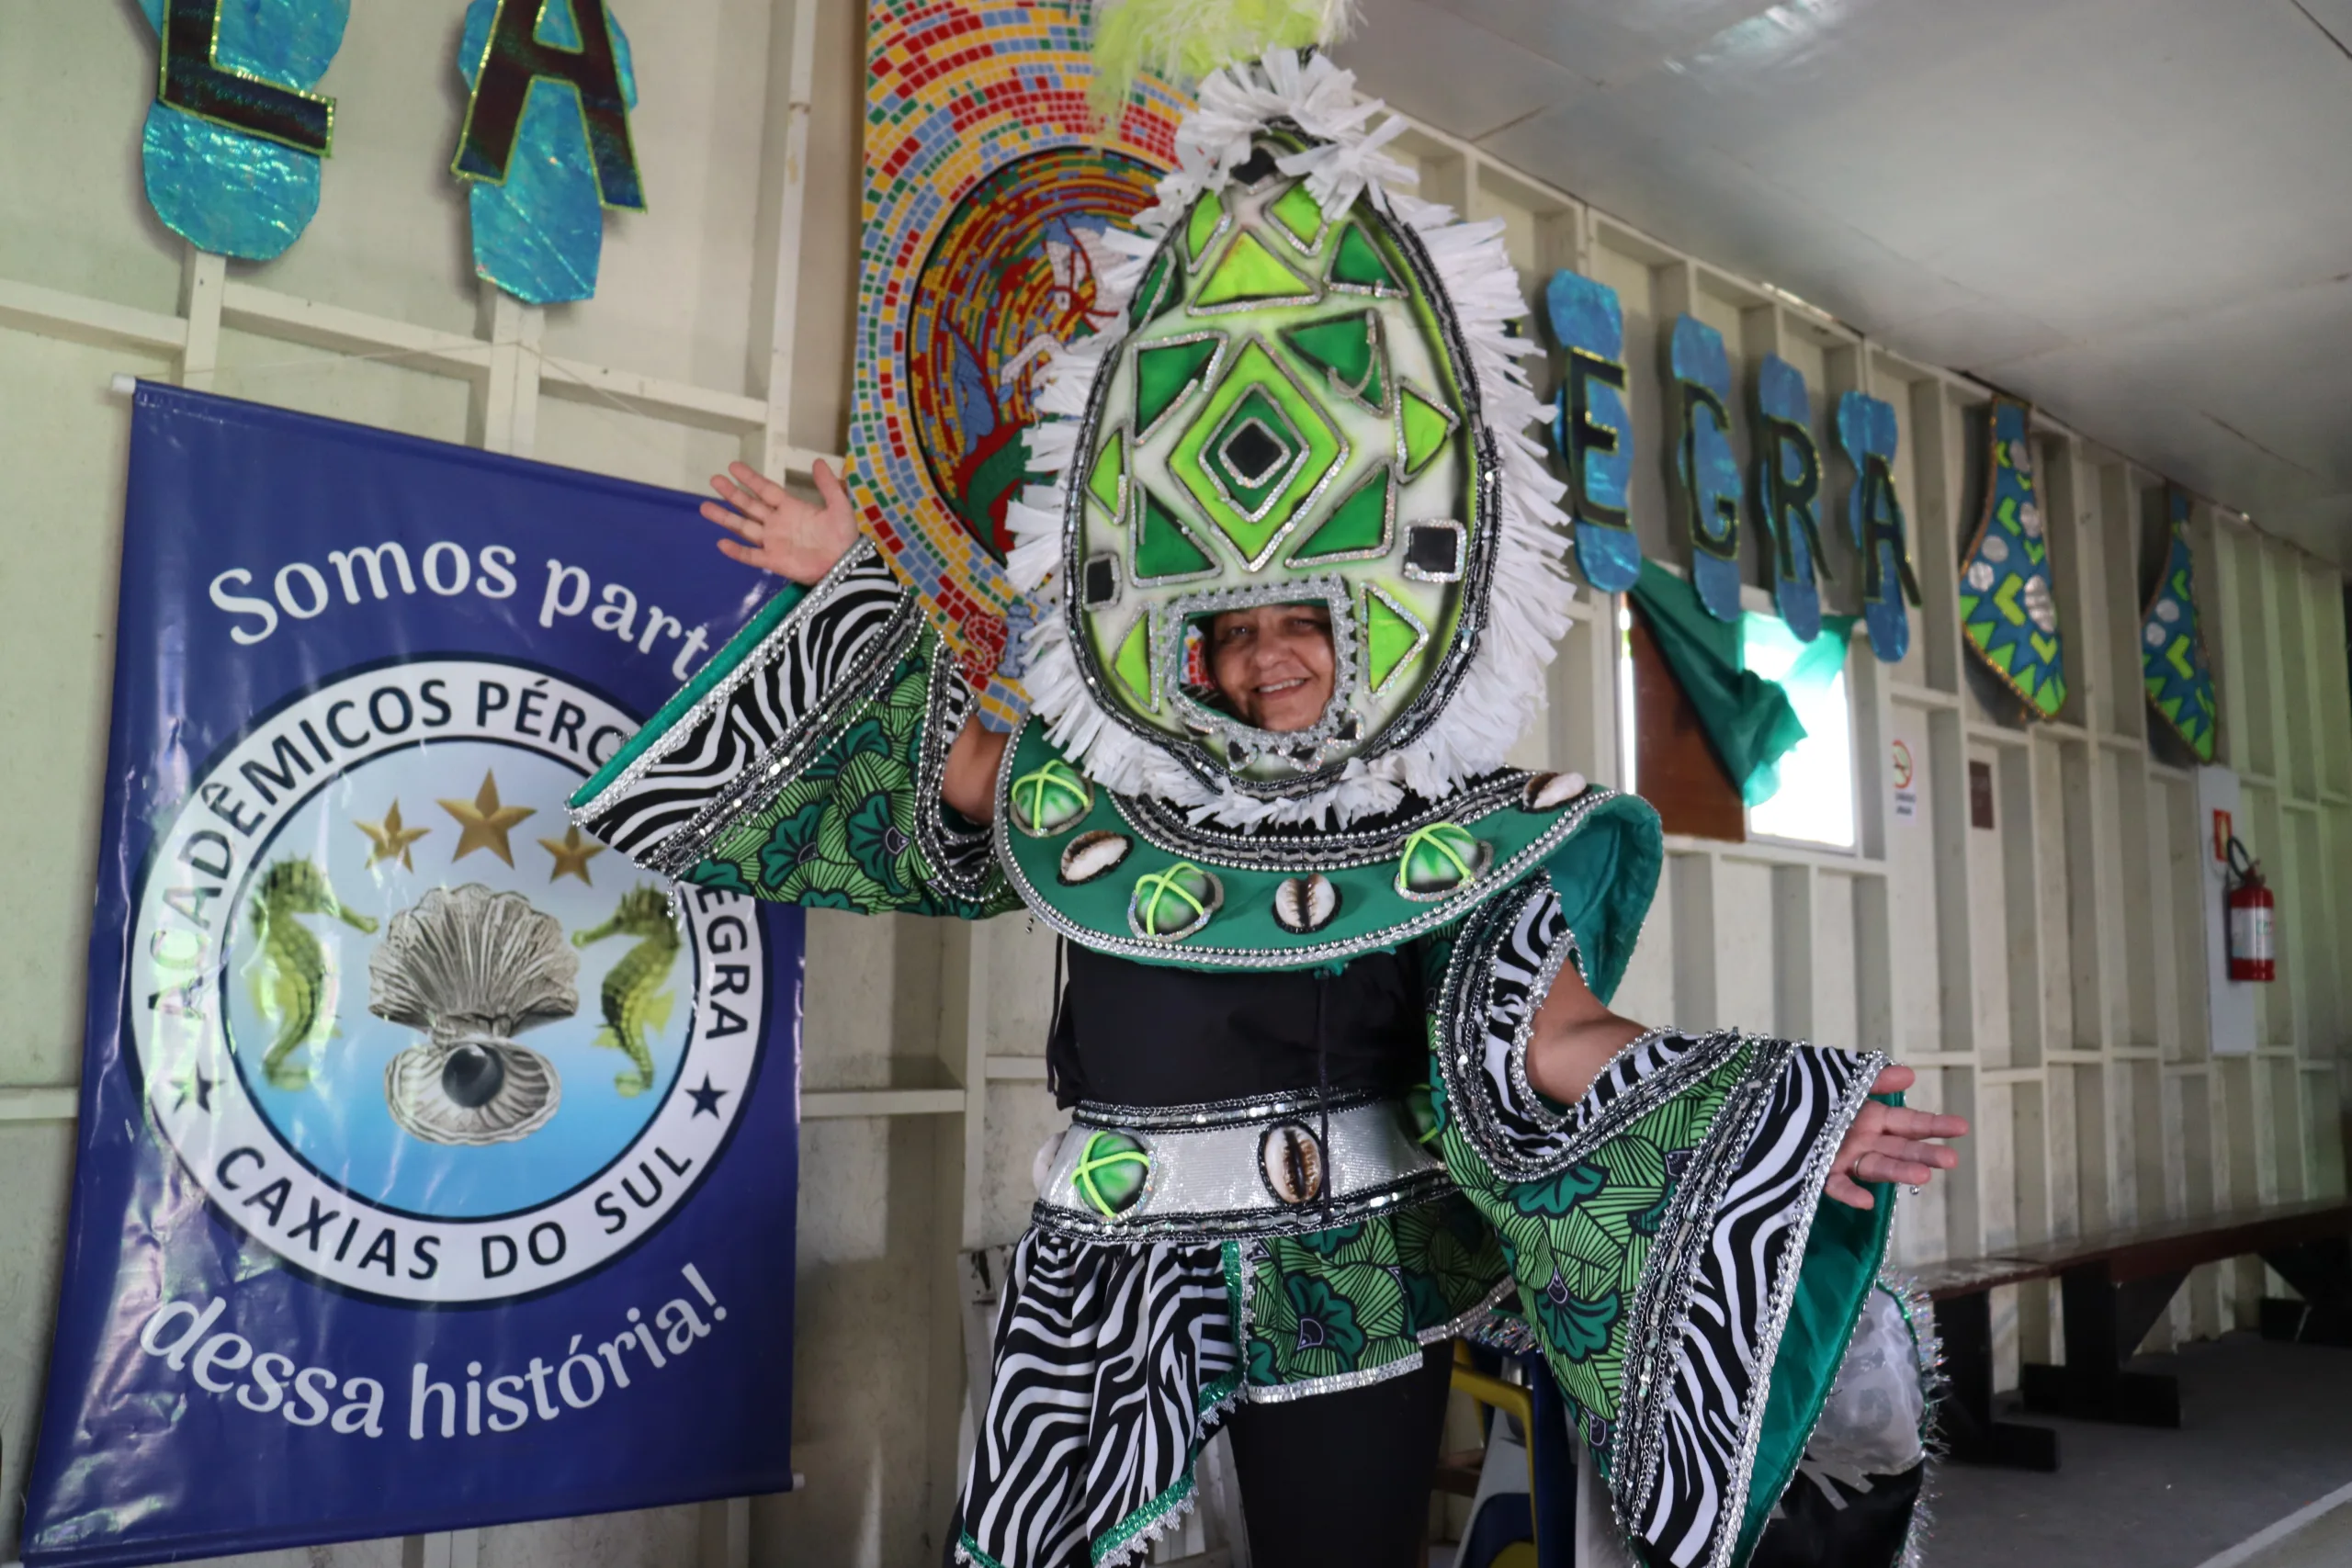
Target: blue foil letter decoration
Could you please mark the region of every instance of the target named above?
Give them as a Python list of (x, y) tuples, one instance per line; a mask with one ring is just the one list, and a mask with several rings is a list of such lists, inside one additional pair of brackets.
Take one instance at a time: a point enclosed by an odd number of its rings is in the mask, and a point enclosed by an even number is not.
[(1799, 641), (1811, 642), (1821, 629), (1821, 606), (1816, 569), (1826, 570), (1821, 558), (1817, 509), (1823, 481), (1819, 451), (1812, 434), (1809, 395), (1802, 372), (1776, 355), (1768, 355), (1761, 363), (1758, 385), (1758, 445), (1755, 461), (1756, 503), (1771, 540), (1777, 606), (1785, 624)]
[(1741, 487), (1738, 467), (1730, 441), (1732, 382), (1724, 341), (1719, 332), (1687, 314), (1678, 317), (1670, 338), (1669, 369), (1678, 389), (1681, 424), (1675, 475), (1693, 546), (1691, 583), (1710, 615), (1725, 623), (1736, 623), (1741, 614), (1738, 557), (1741, 541)]
[(1966, 644), (2025, 704), (2029, 718), (2053, 718), (2066, 698), (2062, 637), (2048, 556), (2044, 519), (2039, 510), (2030, 438), (2030, 408), (2015, 399), (1996, 398), (1988, 407), (1983, 509), (1975, 534), (1965, 550), (1958, 604)]
[(481, 276), (526, 302), (542, 304), (588, 299), (595, 292), (605, 208), (642, 211), (646, 205), (628, 121), (638, 95), (628, 39), (603, 0), (470, 0), (458, 61), (471, 95), (452, 172), (468, 182), (476, 268)]
[(2193, 559), (2187, 534), (2190, 498), (2179, 487), (2167, 485), (2165, 496), (2169, 532), (2166, 558), (2143, 617), (2143, 682), (2152, 707), (2201, 763), (2214, 761), (2217, 733), (2215, 693), (2194, 595)]
[(1629, 378), (1623, 357), (1623, 332), (1622, 309), (1615, 290), (1565, 269), (1552, 278), (1546, 295), (1551, 323), (1567, 359), (1555, 422), (1555, 441), (1567, 467), (1577, 564), (1588, 582), (1600, 592), (1620, 592), (1631, 588), (1641, 573), (1640, 544), (1629, 525), (1629, 490), (1634, 434), (1623, 396)]
[(1920, 604), (1921, 593), (1907, 550), (1907, 530), (1894, 479), (1893, 464), (1900, 435), (1895, 411), (1890, 403), (1850, 390), (1840, 399), (1838, 418), (1839, 440), (1857, 473), (1849, 502), (1849, 532), (1864, 560), (1863, 603), (1865, 622), (1873, 650), (1882, 662), (1898, 662), (1908, 651), (1909, 626), (1905, 603)]
[(141, 0), (141, 9), (161, 38), (157, 96), (147, 115), (141, 137), (143, 179), (150, 202), (165, 226), (202, 250), (253, 260), (273, 259), (299, 239), (318, 209), (322, 158), (331, 151), (334, 102), (307, 91), (324, 74), (339, 50), (348, 16), (348, 0)]

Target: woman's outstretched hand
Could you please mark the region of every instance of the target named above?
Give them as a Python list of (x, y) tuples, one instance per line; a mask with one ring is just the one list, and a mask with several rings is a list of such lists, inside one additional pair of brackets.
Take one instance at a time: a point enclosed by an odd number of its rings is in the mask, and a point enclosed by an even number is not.
[[(1970, 1130), (1966, 1119), (1886, 1105), (1873, 1100), (1866, 1104), (1851, 1124), (1833, 1161), (1824, 1196), (1865, 1211), (1875, 1206), (1873, 1197), (1860, 1183), (1867, 1182), (1924, 1186), (1937, 1170), (1954, 1168), (1959, 1161), (1955, 1151), (1931, 1141), (1963, 1137)], [(1891, 1065), (1872, 1082), (1872, 1094), (1894, 1094), (1908, 1089), (1917, 1079), (1912, 1068)]]
[(813, 505), (791, 496), (784, 488), (741, 461), (730, 464), (728, 473), (713, 475), (709, 482), (721, 501), (702, 502), (700, 514), (736, 536), (718, 540), (718, 547), (730, 558), (808, 586), (819, 582), (857, 541), (858, 530), (844, 485), (821, 459), (814, 464), (813, 478), (823, 505)]

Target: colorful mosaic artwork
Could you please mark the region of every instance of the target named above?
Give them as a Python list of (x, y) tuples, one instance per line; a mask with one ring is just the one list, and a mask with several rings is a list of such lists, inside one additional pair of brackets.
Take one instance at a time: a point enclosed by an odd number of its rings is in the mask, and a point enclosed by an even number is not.
[[(873, 0), (867, 6), (869, 45), (865, 198), (847, 482), (866, 525), (922, 598), (996, 720), (1008, 721), (1023, 703), (1011, 674), (1000, 672), (1014, 597), (997, 559), (1003, 501), (1022, 485), (1020, 439), (1042, 340), (1093, 330), (1091, 234), (1147, 205), (1148, 181), (1174, 163), (1173, 131), (1189, 101), (1156, 79), (1140, 82), (1118, 126), (1103, 127), (1088, 107), (1090, 32), (1084, 6), (1046, 1), (982, 6), (946, 0)], [(933, 284), (969, 293), (934, 297)]]
[(1959, 603), (1967, 644), (2025, 703), (2030, 716), (2047, 719), (2057, 716), (2066, 698), (2062, 637), (2050, 567), (2044, 522), (2039, 507), (2030, 435), (2030, 410), (2023, 401), (1997, 397), (1988, 405), (1984, 510), (1973, 539), (1964, 552)]
[(1549, 318), (1566, 358), (1554, 427), (1555, 442), (1568, 469), (1577, 566), (1589, 583), (1600, 592), (1623, 592), (1639, 578), (1641, 563), (1639, 542), (1629, 524), (1629, 494), (1635, 434), (1624, 399), (1629, 376), (1623, 359), (1623, 327), (1621, 303), (1614, 289), (1566, 270), (1556, 273), (1545, 290)]
[(1882, 662), (1899, 662), (1909, 650), (1909, 622), (1905, 604), (1919, 605), (1921, 593), (1907, 548), (1907, 530), (1892, 469), (1901, 434), (1895, 410), (1889, 402), (1850, 390), (1840, 398), (1837, 421), (1839, 441), (1855, 470), (1856, 479), (1849, 497), (1848, 513), (1849, 535), (1863, 561), (1862, 594), (1865, 623), (1874, 653)]
[(1027, 469), (1024, 434), (1034, 416), (1031, 368), (1048, 346), (1112, 325), (1112, 314), (1093, 309), (1095, 278), (1107, 262), (1099, 239), (1108, 221), (1127, 220), (1151, 204), (1158, 171), (1136, 159), (1090, 147), (1057, 147), (1021, 157), (987, 175), (953, 210), (917, 280), (908, 354), (915, 432), (935, 491), (1000, 564), (1012, 544), (1005, 527), (1005, 503), (1027, 485), (1046, 481)]
[(2165, 487), (2168, 536), (2165, 559), (2143, 616), (2143, 683), (2152, 707), (2201, 763), (2214, 760), (2217, 735), (2215, 691), (2195, 600), (2193, 558), (2188, 536), (2189, 497), (2177, 486)]
[(1741, 482), (1730, 436), (1732, 384), (1724, 343), (1719, 332), (1686, 313), (1676, 320), (1670, 342), (1670, 363), (1680, 414), (1675, 473), (1679, 495), (1692, 545), (1691, 583), (1706, 610), (1719, 620), (1735, 624), (1740, 615)]
[(1799, 641), (1811, 642), (1820, 630), (1818, 505), (1822, 489), (1821, 457), (1812, 434), (1809, 394), (1802, 372), (1776, 355), (1767, 355), (1759, 365), (1758, 387), (1758, 423), (1755, 463), (1756, 505), (1770, 535), (1777, 604), (1783, 621)]

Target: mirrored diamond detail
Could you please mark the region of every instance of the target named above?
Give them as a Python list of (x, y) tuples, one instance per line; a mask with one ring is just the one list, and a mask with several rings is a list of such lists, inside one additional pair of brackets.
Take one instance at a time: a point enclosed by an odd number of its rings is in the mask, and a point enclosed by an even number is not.
[(1231, 366), (1169, 453), (1168, 468), (1196, 501), (1202, 513), (1231, 539), (1253, 571), (1262, 568), (1290, 527), (1348, 457), (1348, 444), (1317, 399), (1259, 340), (1251, 339), (1232, 357)]

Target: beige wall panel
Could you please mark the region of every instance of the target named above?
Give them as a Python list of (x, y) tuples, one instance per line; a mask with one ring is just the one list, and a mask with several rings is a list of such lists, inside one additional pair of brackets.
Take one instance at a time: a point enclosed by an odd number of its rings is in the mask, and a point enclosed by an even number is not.
[(1906, 747), (1914, 762), (1911, 791), (1916, 797), (1916, 815), (1906, 819), (1894, 815), (1891, 780), (1884, 784), (1890, 798), (1887, 835), (1889, 868), (1889, 905), (1894, 929), (1891, 939), (1897, 1054), (1937, 1052), (1954, 1048), (1943, 1039), (1943, 985), (1938, 904), (1937, 840), (1939, 812), (1947, 807), (1933, 792), (1929, 728), (1925, 711), (1896, 704), (1892, 706), (1893, 736)]
[[(700, 497), (708, 495), (707, 479), (741, 456), (741, 442), (737, 437), (639, 416), (603, 401), (545, 398), (537, 408), (537, 439), (531, 455), (538, 459), (681, 491), (678, 544), (681, 548), (714, 549), (720, 530), (700, 520), (695, 509)], [(763, 582), (748, 570), (743, 575), (747, 588)]]
[(0, 276), (168, 314), (178, 293), (180, 243), (153, 215), (144, 197), (140, 152), (141, 129), (155, 81), (155, 38), (133, 5), (12, 6), (0, 12), (0, 106), (5, 106), (9, 152), (0, 166)]
[[(219, 367), (209, 391), (324, 417), (377, 426), (455, 444), (465, 444), (468, 435), (469, 393), (466, 382), (407, 368), (396, 361), (359, 358), (225, 329), (220, 337)], [(334, 530), (334, 518), (319, 519), (322, 535)], [(118, 418), (128, 412), (127, 404), (114, 404)]]
[[(1968, 923), (1973, 937), (1974, 1025), (1978, 1038), (1978, 1060), (1986, 1066), (2007, 1066), (2013, 1057), (2010, 967), (2013, 958), (2012, 944), (2005, 939), (2007, 898), (2005, 846), (1999, 831), (1971, 826), (1967, 835)], [(1973, 746), (1968, 749), (1969, 764), (1987, 767), (1998, 777), (2001, 757), (1990, 747)], [(1972, 809), (1971, 802), (1960, 801), (1952, 807), (1964, 813)], [(1996, 822), (2000, 821), (2000, 806), (1996, 802)]]
[(1819, 1043), (1843, 1047), (1872, 1049), (1885, 1046), (1886, 1041), (1863, 1039), (1858, 1014), (1859, 985), (1856, 954), (1856, 888), (1853, 877), (1824, 872), (1814, 878), (1814, 913), (1812, 1021), (1808, 1026), (1810, 1037)]
[(633, 1512), (553, 1520), (481, 1530), (477, 1553), (478, 1568), (565, 1568), (594, 1563), (594, 1568), (667, 1568), (693, 1562), (699, 1542), (700, 1507), (692, 1505)]
[(1792, 937), (1774, 919), (1773, 874), (1768, 867), (1724, 858), (1717, 863), (1715, 873), (1715, 967), (1718, 1024), (1760, 1032), (1773, 1029), (1778, 1012), (1775, 975), (1779, 946)]
[(0, 1337), (0, 1561), (13, 1560), (18, 1553), (24, 1486), (36, 1434), (61, 1273), (73, 1158), (72, 1125), (65, 1122), (0, 1124), (0, 1189), (10, 1196), (0, 1209), (0, 1323), (7, 1328)]
[(891, 1568), (937, 1560), (948, 1502), (933, 1496), (920, 1459), (933, 1420), (956, 1421), (960, 1390), (933, 1386), (922, 1348), (929, 1342), (937, 1258), (956, 1246), (953, 1234), (942, 1234), (934, 1196), (934, 1142), (925, 1118), (809, 1122), (803, 1130), (795, 1334), (794, 1465), (806, 1478), (806, 1490), (754, 1506), (754, 1562), (778, 1568)]
[(82, 1044), (83, 984), (112, 677), (116, 598), (128, 429), (106, 383), (114, 370), (161, 371), (138, 356), (0, 329), (0, 467), (8, 476), (0, 525), (7, 565), (0, 572), (0, 791), (17, 806), (0, 821), (0, 863), (9, 867), (10, 897), (0, 903), (0, 1003), (10, 1023), (0, 1034), (0, 1085), (73, 1083)]

